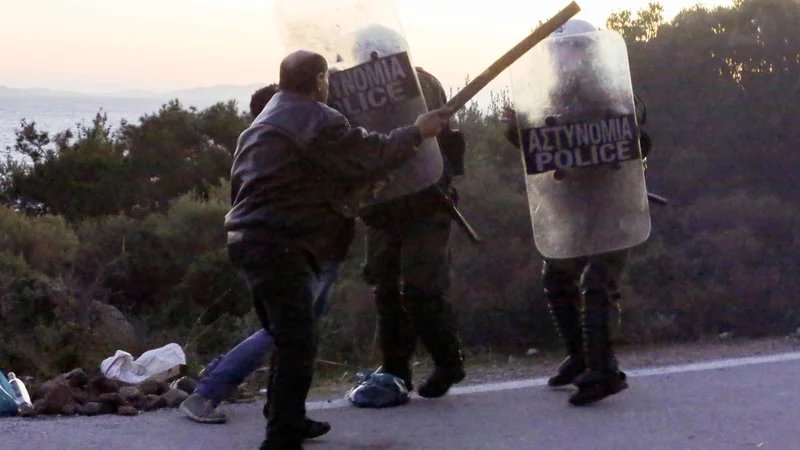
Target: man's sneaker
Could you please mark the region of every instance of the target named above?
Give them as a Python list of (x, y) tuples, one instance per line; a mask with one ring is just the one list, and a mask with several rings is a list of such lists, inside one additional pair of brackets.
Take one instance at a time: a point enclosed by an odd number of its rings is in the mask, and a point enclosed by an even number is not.
[(459, 366), (451, 368), (436, 367), (428, 379), (422, 384), (418, 390), (418, 394), (424, 398), (437, 398), (446, 394), (452, 385), (458, 383), (464, 379), (466, 375), (463, 366)]
[(575, 406), (581, 406), (593, 403), (628, 388), (628, 384), (626, 380), (626, 374), (620, 370), (612, 373), (586, 372), (575, 381), (578, 391), (570, 397), (569, 403)]
[(200, 423), (224, 423), (228, 420), (226, 414), (218, 410), (214, 402), (195, 393), (191, 395), (181, 403), (180, 410), (189, 418)]
[(331, 426), (328, 422), (320, 421), (316, 421), (306, 417), (305, 420), (305, 429), (303, 435), (304, 439), (313, 439), (321, 436), (327, 433), (331, 430)]
[(585, 371), (585, 364), (582, 358), (577, 358), (569, 355), (558, 368), (556, 375), (548, 379), (548, 386), (553, 387), (559, 387), (571, 384), (575, 381), (575, 379)]

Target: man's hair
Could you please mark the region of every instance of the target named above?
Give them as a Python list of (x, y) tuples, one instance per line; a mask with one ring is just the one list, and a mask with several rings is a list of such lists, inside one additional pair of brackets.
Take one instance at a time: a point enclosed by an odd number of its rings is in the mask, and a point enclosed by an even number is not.
[(296, 93), (306, 94), (311, 92), (314, 89), (317, 76), (326, 72), (328, 68), (327, 63), (324, 57), (318, 54), (312, 54), (296, 65), (287, 65), (286, 60), (281, 63), (279, 85), (280, 89)]
[(256, 90), (252, 95), (250, 102), (250, 113), (254, 118), (258, 116), (273, 96), (277, 93), (279, 89), (278, 85), (274, 83)]

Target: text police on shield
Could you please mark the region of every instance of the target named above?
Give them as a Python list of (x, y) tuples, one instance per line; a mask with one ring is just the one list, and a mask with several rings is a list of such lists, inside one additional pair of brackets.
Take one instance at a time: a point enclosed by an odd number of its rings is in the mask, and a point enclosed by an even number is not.
[(401, 102), (415, 98), (421, 95), (420, 91), (413, 73), (413, 68), (407, 53), (403, 52), (374, 60), (354, 67), (350, 69), (330, 74), (330, 105), (349, 117), (362, 112), (383, 107), (389, 104)]
[(593, 167), (636, 159), (640, 157), (638, 143), (639, 133), (634, 116), (630, 114), (586, 123), (578, 123), (527, 129), (523, 131), (522, 138), (526, 171), (529, 174), (543, 173), (551, 170), (573, 168)]

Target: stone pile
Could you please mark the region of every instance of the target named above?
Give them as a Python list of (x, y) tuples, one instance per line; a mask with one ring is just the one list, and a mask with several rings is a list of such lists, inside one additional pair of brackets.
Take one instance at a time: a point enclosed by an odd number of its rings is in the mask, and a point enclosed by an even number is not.
[(81, 415), (92, 416), (104, 414), (116, 414), (126, 416), (135, 416), (141, 411), (149, 411), (162, 408), (176, 408), (193, 392), (197, 385), (196, 381), (188, 377), (180, 378), (171, 388), (170, 383), (151, 380), (147, 380), (136, 385), (110, 379), (98, 374), (90, 376), (82, 369), (76, 369), (34, 387), (30, 390), (34, 408), (19, 413), (24, 417), (43, 415)]

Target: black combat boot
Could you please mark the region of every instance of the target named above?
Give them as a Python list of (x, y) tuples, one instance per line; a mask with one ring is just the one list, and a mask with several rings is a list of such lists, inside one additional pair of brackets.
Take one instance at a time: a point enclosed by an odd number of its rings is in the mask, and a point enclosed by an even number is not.
[(582, 316), (585, 358), (588, 371), (579, 376), (575, 381), (578, 391), (570, 397), (569, 402), (573, 405), (578, 406), (587, 405), (624, 390), (628, 387), (625, 374), (619, 370), (617, 361), (613, 354), (610, 336), (609, 321), (609, 312), (610, 306), (609, 297), (605, 290), (588, 290), (583, 293), (583, 303)]
[(585, 363), (578, 305), (579, 297), (565, 297), (546, 290), (545, 293), (548, 298), (548, 306), (556, 328), (568, 352), (568, 356), (557, 369), (557, 374), (548, 380), (548, 386), (559, 387), (570, 384), (581, 374), (585, 371), (586, 367)]
[(404, 308), (401, 302), (401, 295), (398, 287), (377, 286), (374, 291), (378, 321), (378, 342), (384, 362), (378, 370), (383, 373), (388, 373), (403, 380), (409, 392), (413, 390), (412, 375), (410, 360), (416, 348), (417, 335), (410, 315)]
[(424, 398), (438, 398), (444, 396), (449, 390), (452, 385), (460, 382), (465, 378), (466, 374), (463, 365), (463, 356), (462, 359), (462, 364), (454, 366), (436, 366), (433, 372), (418, 390), (419, 395)]
[(580, 307), (581, 295), (573, 274), (570, 270), (566, 270), (554, 261), (545, 259), (542, 269), (542, 282), (550, 313), (556, 329), (567, 351), (568, 356), (557, 369), (557, 374), (548, 380), (548, 385), (552, 387), (559, 387), (567, 385), (573, 382), (575, 378), (585, 371), (585, 360), (583, 350), (583, 341), (580, 322)]
[(460, 344), (457, 334), (456, 318), (449, 303), (445, 299), (443, 295), (423, 295), (412, 290), (406, 290), (404, 302), (410, 312), (421, 340), (430, 353), (435, 365), (434, 371), (418, 390), (420, 396), (426, 398), (437, 398), (446, 394), (452, 385), (460, 382), (465, 378), (464, 359), (460, 351)]

